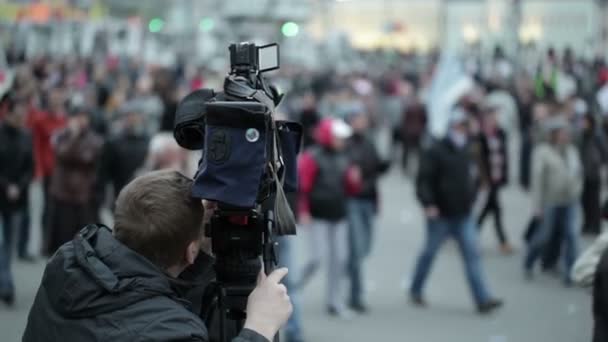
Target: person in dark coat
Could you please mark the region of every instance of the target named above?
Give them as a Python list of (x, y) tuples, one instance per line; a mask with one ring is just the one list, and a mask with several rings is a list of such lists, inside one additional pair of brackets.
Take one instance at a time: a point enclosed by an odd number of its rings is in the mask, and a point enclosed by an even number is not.
[(298, 119), (302, 126), (303, 130), (303, 147), (307, 148), (314, 144), (315, 141), (314, 132), (320, 120), (320, 116), (317, 109), (317, 101), (313, 93), (307, 93), (301, 98), (302, 104), (302, 108), (299, 114)]
[(466, 115), (462, 109), (456, 108), (451, 114), (447, 137), (436, 141), (423, 152), (421, 163), (417, 178), (416, 191), (418, 199), (424, 209), (427, 220), (427, 237), (426, 242), (417, 261), (409, 295), (413, 304), (420, 306), (427, 306), (423, 294), (423, 289), (435, 257), (445, 239), (451, 234), (458, 243), (465, 266), (467, 278), (479, 313), (486, 314), (502, 306), (502, 301), (495, 299), (490, 293), (485, 282), (477, 242), (477, 233), (474, 220), (471, 213), (476, 194), (477, 174), (477, 163), (472, 155)]
[[(150, 173), (135, 180), (125, 187), (118, 198), (113, 231), (104, 226), (90, 225), (81, 230), (74, 239), (61, 247), (48, 263), (29, 315), (22, 342), (61, 341), (209, 341), (213, 326), (207, 328), (197, 313), (202, 312), (202, 301), (187, 299), (202, 286), (204, 290), (215, 277), (212, 266), (213, 260), (207, 253), (209, 241), (205, 241), (203, 231), (205, 211), (199, 199), (192, 198), (190, 194), (192, 180), (174, 171), (161, 171)], [(269, 342), (291, 314), (291, 303), (284, 286), (278, 282), (288, 273), (283, 267), (268, 275), (260, 274), (257, 286), (248, 297), (247, 316), (243, 329), (233, 342)]]
[(606, 249), (603, 254), (597, 267), (595, 274), (593, 290), (593, 305), (594, 329), (593, 342), (603, 342), (608, 341), (608, 249)]
[(369, 127), (369, 118), (365, 112), (363, 106), (356, 106), (348, 117), (349, 122), (353, 130), (353, 134), (348, 142), (347, 153), (352, 165), (357, 166), (361, 173), (361, 182), (360, 191), (348, 193), (347, 210), (347, 215), (349, 230), (349, 274), (351, 287), (349, 305), (356, 312), (363, 313), (367, 312), (367, 305), (363, 297), (364, 292), (363, 288), (364, 262), (371, 252), (373, 239), (373, 225), (374, 217), (377, 211), (378, 193), (378, 180), (380, 175), (388, 169), (388, 163), (382, 161), (373, 142), (366, 134)]
[(47, 227), (49, 239), (46, 249), (47, 255), (51, 255), (62, 245), (73, 238), (77, 231), (87, 224), (98, 221), (98, 211), (103, 195), (98, 176), (103, 145), (102, 139), (90, 129), (90, 123), (87, 109), (82, 108), (73, 108), (68, 123), (68, 127), (56, 136), (54, 147), (56, 158), (56, 168), (52, 175), (50, 187), (50, 207)]
[(595, 117), (591, 114), (587, 114), (582, 119), (582, 133), (579, 142), (579, 147), (584, 175), (583, 189), (582, 196), (583, 220), (582, 233), (596, 235), (600, 233), (601, 229), (601, 206), (600, 202), (601, 190), (601, 178), (602, 168), (605, 164), (608, 157), (608, 147), (603, 136), (599, 134)]
[(104, 147), (103, 156), (102, 175), (100, 176), (105, 184), (110, 183), (114, 190), (114, 201), (124, 186), (134, 178), (138, 170), (143, 167), (149, 150), (150, 138), (146, 135), (145, 128), (142, 121), (143, 117), (139, 108), (132, 106), (127, 106), (121, 109), (121, 128), (119, 132), (107, 140)]
[(14, 100), (9, 100), (8, 111), (0, 127), (0, 210), (3, 233), (0, 257), (0, 299), (12, 306), (14, 299), (14, 288), (10, 265), (12, 255), (13, 235), (18, 229), (18, 253), (21, 258), (27, 255), (27, 246), (29, 234), (29, 226), (23, 225), (22, 221), (27, 213), (29, 186), (33, 178), (34, 168), (32, 140), (31, 136), (24, 128), (24, 123), (27, 107), (25, 102)]
[(487, 192), (487, 199), (477, 223), (480, 230), (482, 229), (484, 219), (491, 213), (494, 217), (494, 223), (497, 235), (499, 239), (501, 252), (508, 255), (514, 251), (509, 243), (508, 238), (504, 230), (502, 211), (502, 206), (500, 202), (499, 195), (500, 189), (507, 184), (508, 176), (508, 165), (507, 140), (506, 133), (498, 126), (496, 108), (494, 107), (486, 106), (481, 110), (483, 111), (481, 121), (482, 129), (479, 137), (481, 164), (481, 183), (483, 187)]
[(426, 129), (427, 119), (427, 113), (424, 105), (418, 101), (408, 106), (406, 110), (404, 111), (401, 126), (401, 133), (403, 141), (403, 153), (402, 166), (404, 170), (406, 170), (410, 154), (418, 155), (420, 151), (423, 138)]

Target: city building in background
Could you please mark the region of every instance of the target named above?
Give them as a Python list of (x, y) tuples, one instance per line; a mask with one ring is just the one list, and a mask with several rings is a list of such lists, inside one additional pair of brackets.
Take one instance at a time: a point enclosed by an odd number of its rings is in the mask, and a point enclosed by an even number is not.
[(550, 46), (560, 49), (571, 47), (589, 59), (606, 51), (606, 7), (604, 1), (592, 0), (304, 0), (229, 0), (122, 1), (114, 0), (50, 0), (44, 1), (13, 0), (0, 3), (0, 22), (3, 41), (18, 44), (29, 56), (43, 53), (62, 54), (76, 53), (88, 55), (103, 51), (140, 58), (151, 63), (169, 64), (181, 55), (193, 56), (199, 63), (209, 65), (221, 64), (226, 54), (226, 42), (250, 40), (258, 42), (280, 41), (284, 63), (317, 67), (321, 56), (324, 64), (337, 58), (346, 59), (356, 65), (360, 51), (393, 50), (426, 54), (439, 48), (457, 53), (474, 52), (487, 57), (499, 43), (509, 54), (539, 52)]

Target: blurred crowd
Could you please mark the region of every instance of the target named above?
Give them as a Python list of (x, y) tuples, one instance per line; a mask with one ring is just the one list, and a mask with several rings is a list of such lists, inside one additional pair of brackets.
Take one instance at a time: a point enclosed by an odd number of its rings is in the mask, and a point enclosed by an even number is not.
[[(304, 127), (304, 148), (299, 161), (300, 186), (296, 213), (311, 237), (311, 260), (305, 264), (299, 284), (304, 284), (324, 260), (327, 264), (327, 312), (331, 315), (348, 318), (351, 312), (367, 313), (365, 264), (373, 249), (374, 220), (380, 209), (378, 181), (389, 168), (401, 168), (415, 182), (416, 196), (427, 218), (426, 239), (416, 262), (408, 295), (414, 306), (427, 306), (424, 287), (435, 257), (445, 238), (454, 237), (462, 255), (467, 279), (478, 313), (485, 314), (500, 308), (504, 302), (492, 293), (486, 281), (479, 250), (478, 237), (488, 216), (492, 218), (500, 252), (506, 255), (514, 253), (509, 224), (505, 220), (500, 193), (507, 184), (517, 184), (530, 196), (532, 208), (523, 239), (526, 247), (521, 265), (524, 279), (533, 280), (537, 262), (543, 272), (560, 274), (564, 286), (570, 286), (593, 272), (605, 245), (605, 236), (595, 254), (595, 264), (583, 271), (584, 257), (575, 265), (579, 253), (581, 233), (594, 237), (601, 233), (602, 197), (605, 189), (604, 172), (608, 156), (608, 106), (608, 68), (603, 60), (588, 61), (576, 57), (570, 48), (560, 52), (549, 48), (536, 65), (522, 65), (497, 48), (487, 61), (465, 56), (457, 62), (462, 70), (446, 70), (440, 58), (429, 56), (423, 64), (415, 55), (402, 55), (389, 65), (371, 65), (366, 71), (345, 73), (333, 70), (314, 73), (303, 71), (294, 75), (285, 109), (291, 119), (301, 122)], [(432, 105), (448, 96), (453, 97), (444, 114), (435, 112)], [(433, 94), (437, 87), (445, 91), (438, 96)], [(439, 135), (433, 127), (444, 125)], [(349, 270), (344, 277), (341, 269)], [(456, 76), (442, 77), (442, 73)]]
[(111, 208), (113, 200), (124, 186), (138, 174), (146, 171), (167, 168), (175, 169), (187, 174), (193, 174), (196, 165), (188, 153), (179, 147), (173, 138), (172, 130), (176, 107), (180, 96), (187, 94), (189, 90), (201, 87), (204, 81), (199, 70), (169, 69), (143, 65), (135, 61), (116, 58), (91, 59), (47, 56), (27, 61), (8, 51), (9, 66), (15, 73), (0, 105), (0, 162), (0, 209), (2, 213), (3, 241), (0, 294), (10, 304), (14, 299), (14, 288), (10, 274), (12, 247), (16, 243), (19, 258), (24, 261), (33, 261), (34, 257), (28, 249), (30, 226), (32, 222), (29, 194), (30, 184), (35, 181), (42, 185), (44, 196), (41, 223), (42, 233), (41, 255), (50, 256), (86, 224), (101, 221), (100, 214), (102, 208)]
[[(504, 303), (491, 292), (485, 279), (477, 238), (488, 216), (492, 217), (501, 253), (513, 254), (512, 237), (505, 219), (500, 194), (505, 185), (518, 183), (529, 195), (534, 204), (525, 238), (527, 246), (522, 266), (526, 278), (532, 279), (537, 261), (546, 272), (561, 272), (565, 286), (575, 281), (571, 272), (579, 252), (580, 233), (598, 236), (601, 231), (603, 172), (608, 156), (608, 67), (602, 58), (592, 62), (577, 57), (571, 50), (559, 51), (548, 49), (537, 65), (523, 65), (497, 48), (487, 60), (465, 56), (459, 60), (468, 86), (460, 90), (441, 118), (431, 109), (442, 63), (438, 55), (422, 56), (395, 53), (390, 62), (368, 55), (366, 67), (356, 71), (328, 70), (314, 71), (291, 66), (271, 77), (287, 94), (279, 114), (303, 124), (303, 145), (298, 165), (299, 189), (293, 210), (310, 238), (311, 252), (299, 277), (290, 282), (293, 292), (302, 287), (325, 262), (327, 271), (327, 313), (342, 318), (369, 310), (365, 264), (373, 252), (376, 216), (380, 210), (379, 179), (393, 167), (415, 182), (416, 196), (427, 218), (426, 239), (417, 260), (408, 295), (413, 304), (425, 307), (424, 285), (437, 253), (446, 237), (454, 237), (460, 248), (477, 311), (483, 315), (498, 308)], [(172, 168), (193, 176), (197, 157), (179, 147), (172, 138), (173, 122), (179, 100), (194, 89), (219, 86), (217, 73), (180, 62), (170, 69), (141, 64), (135, 60), (107, 56), (102, 59), (46, 56), (27, 61), (9, 52), (9, 64), (16, 74), (0, 105), (0, 207), (3, 231), (0, 259), (0, 297), (9, 304), (15, 300), (10, 261), (14, 253), (23, 261), (32, 261), (29, 238), (32, 215), (28, 196), (31, 182), (42, 184), (45, 201), (41, 220), (42, 255), (49, 256), (86, 224), (100, 221), (100, 211), (112, 209), (114, 196), (135, 176), (148, 170)], [(290, 341), (302, 341), (297, 308), (288, 328)], [(430, 127), (444, 121), (444, 134), (434, 134)], [(582, 217), (577, 220), (580, 205)]]

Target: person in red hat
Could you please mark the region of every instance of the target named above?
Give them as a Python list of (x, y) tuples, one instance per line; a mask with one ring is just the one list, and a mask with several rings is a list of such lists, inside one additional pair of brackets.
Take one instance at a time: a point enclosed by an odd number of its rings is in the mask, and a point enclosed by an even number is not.
[(347, 211), (346, 206), (348, 193), (356, 192), (361, 182), (361, 177), (359, 169), (349, 164), (348, 156), (345, 152), (346, 144), (346, 139), (352, 135), (352, 129), (344, 121), (331, 118), (321, 120), (315, 131), (316, 145), (303, 152), (298, 162), (299, 184), (299, 196), (298, 211), (300, 223), (310, 229), (311, 242), (314, 250), (311, 254), (313, 261), (308, 265), (319, 265), (322, 260), (326, 260), (328, 264), (327, 271), (327, 291), (326, 298), (327, 310), (330, 315), (344, 318), (348, 317), (344, 301), (344, 290), (347, 271), (348, 241), (348, 230), (346, 220)]

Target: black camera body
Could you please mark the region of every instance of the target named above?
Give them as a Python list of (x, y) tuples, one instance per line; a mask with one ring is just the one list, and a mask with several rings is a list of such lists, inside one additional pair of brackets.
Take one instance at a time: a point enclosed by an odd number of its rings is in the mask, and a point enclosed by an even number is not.
[[(238, 43), (229, 46), (231, 69), (225, 79), (222, 93), (207, 89), (197, 90), (186, 96), (179, 104), (176, 115), (174, 136), (179, 145), (187, 149), (203, 151), (198, 170), (194, 177), (192, 196), (217, 203), (217, 209), (205, 229), (206, 235), (212, 239), (218, 290), (221, 333), (224, 329), (224, 318), (242, 322), (248, 295), (255, 286), (256, 279), (263, 263), (265, 272), (270, 273), (276, 263), (273, 236), (278, 235), (295, 234), (295, 219), (284, 194), (297, 189), (296, 157), (300, 147), (301, 135), (301, 125), (291, 122), (275, 121), (273, 114), (282, 97), (275, 87), (267, 84), (261, 73), (278, 68), (278, 44), (272, 44), (259, 47), (251, 43)], [(226, 340), (225, 334), (220, 340)]]

